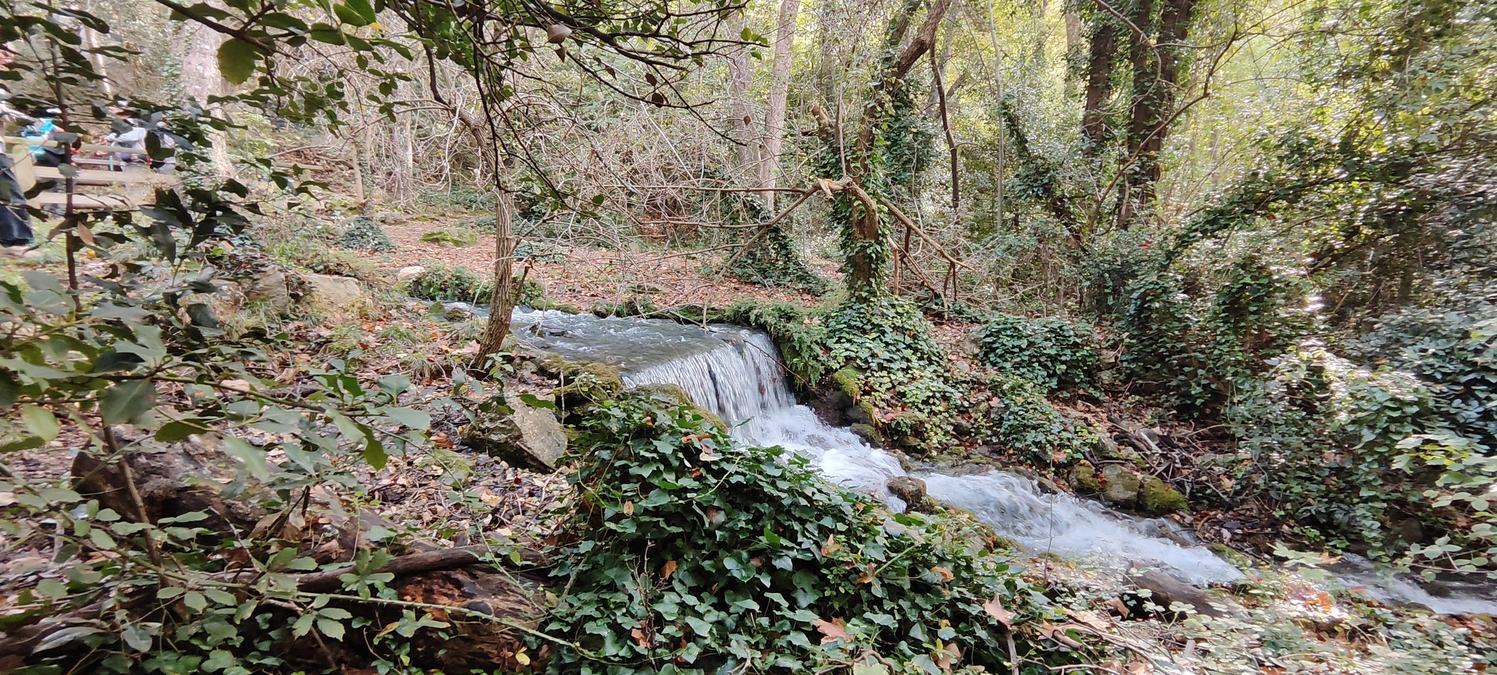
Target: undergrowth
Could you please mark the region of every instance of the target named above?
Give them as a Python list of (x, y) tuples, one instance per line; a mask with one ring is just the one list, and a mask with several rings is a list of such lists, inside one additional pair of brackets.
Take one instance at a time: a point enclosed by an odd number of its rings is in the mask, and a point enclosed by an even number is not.
[(1089, 326), (1075, 324), (1056, 318), (1031, 319), (999, 313), (978, 330), (979, 358), (986, 364), (997, 369), (1026, 379), (1042, 388), (1046, 393), (1093, 385), (1100, 364), (1098, 351)]
[(874, 502), (847, 493), (819, 479), (803, 460), (779, 448), (741, 448), (694, 410), (665, 397), (632, 394), (592, 410), (577, 436), (576, 505), (563, 529), (576, 534), (553, 574), (567, 586), (543, 629), (564, 643), (548, 663), (552, 672), (618, 672), (620, 668), (666, 672), (813, 672), (847, 668), (859, 673), (942, 672), (970, 665), (1008, 673), (1012, 654), (1034, 663), (1055, 662), (1060, 655), (1041, 652), (1026, 634), (1028, 624), (1048, 617), (1048, 602), (990, 549), (982, 528), (966, 517), (892, 515)]
[(371, 218), (361, 216), (351, 219), (338, 238), (337, 243), (340, 247), (347, 249), (366, 252), (381, 253), (394, 251), (396, 247), (394, 243), (384, 231)]

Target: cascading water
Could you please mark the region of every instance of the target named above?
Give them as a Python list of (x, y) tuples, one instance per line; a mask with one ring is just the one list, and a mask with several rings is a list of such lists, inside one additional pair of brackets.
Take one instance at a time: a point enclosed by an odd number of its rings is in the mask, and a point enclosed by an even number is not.
[[(576, 358), (600, 360), (619, 366), (627, 385), (666, 384), (679, 386), (698, 403), (734, 425), (733, 434), (740, 442), (762, 446), (778, 445), (807, 458), (824, 476), (850, 489), (875, 496), (899, 510), (905, 505), (886, 490), (888, 479), (907, 474), (895, 456), (869, 445), (849, 430), (825, 425), (809, 408), (798, 404), (789, 389), (773, 343), (763, 332), (731, 326), (688, 326), (668, 321), (594, 317), (517, 309), (513, 322), (515, 334), (529, 346)], [(1241, 576), (1238, 570), (1202, 548), (1182, 546), (1157, 535), (1158, 524), (1124, 517), (1068, 495), (1043, 494), (1032, 480), (1002, 472), (965, 476), (918, 473), (932, 497), (968, 510), (1006, 536), (1035, 551), (1119, 565), (1165, 566), (1183, 579), (1198, 584), (1230, 581)]]
[[(598, 317), (517, 308), (512, 325), (516, 336), (530, 347), (576, 358), (605, 362), (619, 367), (627, 385), (666, 384), (680, 386), (694, 401), (732, 423), (734, 438), (747, 444), (782, 447), (805, 457), (827, 478), (853, 490), (876, 496), (897, 510), (905, 505), (886, 489), (888, 479), (907, 474), (895, 456), (871, 446), (849, 430), (826, 425), (808, 408), (798, 404), (786, 381), (774, 344), (762, 331), (722, 325), (692, 326), (669, 321)], [(1227, 582), (1242, 577), (1241, 572), (1202, 547), (1183, 545), (1166, 537), (1168, 521), (1132, 518), (1111, 511), (1094, 502), (1042, 491), (1031, 479), (996, 470), (982, 474), (959, 476), (920, 471), (912, 475), (925, 481), (930, 497), (966, 510), (1026, 548), (1109, 566), (1164, 567), (1181, 579), (1197, 585)], [(1364, 588), (1374, 597), (1390, 601), (1419, 603), (1439, 612), (1494, 612), (1497, 601), (1478, 592), (1438, 598), (1407, 580), (1381, 578), (1368, 567), (1338, 571), (1345, 585)]]

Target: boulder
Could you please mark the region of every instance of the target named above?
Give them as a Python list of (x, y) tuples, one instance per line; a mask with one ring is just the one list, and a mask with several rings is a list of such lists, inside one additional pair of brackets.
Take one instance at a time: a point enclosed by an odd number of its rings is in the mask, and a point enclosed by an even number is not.
[(1187, 501), (1181, 493), (1168, 483), (1154, 476), (1146, 475), (1142, 477), (1142, 484), (1138, 492), (1140, 509), (1152, 515), (1165, 515), (1185, 510), (1188, 506)]
[(243, 290), (245, 299), (262, 305), (276, 314), (281, 315), (289, 311), (293, 303), (291, 291), (292, 285), (286, 272), (282, 270), (271, 268), (244, 281), (246, 285)]
[(304, 276), (309, 288), (308, 304), (315, 311), (328, 317), (340, 317), (358, 313), (367, 305), (368, 300), (359, 281), (355, 278), (320, 274), (308, 274)]
[(1124, 602), (1131, 610), (1142, 612), (1144, 604), (1151, 603), (1164, 609), (1163, 614), (1170, 615), (1169, 608), (1173, 603), (1180, 603), (1193, 608), (1196, 613), (1207, 616), (1218, 617), (1223, 615), (1223, 611), (1212, 605), (1208, 596), (1202, 589), (1197, 588), (1166, 573), (1155, 570), (1139, 574), (1128, 575), (1127, 581), (1138, 589), (1147, 590), (1148, 594), (1136, 593), (1125, 594)]
[(503, 406), (508, 408), (508, 412), (486, 405), (482, 407), (474, 422), (463, 429), (463, 441), (476, 450), (497, 456), (509, 463), (542, 471), (555, 471), (567, 448), (567, 437), (563, 426), (549, 410), (531, 407), (515, 394), (505, 394)]
[(395, 211), (379, 211), (369, 217), (376, 222), (383, 225), (387, 225), (404, 223), (407, 219), (405, 214)]
[(1079, 462), (1072, 468), (1069, 477), (1072, 488), (1078, 493), (1086, 495), (1094, 495), (1103, 492), (1103, 487), (1095, 468), (1090, 462), (1084, 460)]
[(854, 423), (849, 426), (849, 430), (870, 445), (876, 447), (884, 445), (884, 440), (882, 436), (874, 426), (864, 423)]
[(1102, 495), (1105, 501), (1118, 506), (1131, 507), (1137, 503), (1139, 492), (1142, 486), (1142, 477), (1135, 471), (1120, 464), (1109, 464), (1102, 469), (1103, 488)]
[(891, 493), (906, 503), (908, 512), (922, 512), (929, 511), (933, 505), (927, 495), (927, 487), (923, 480), (909, 476), (898, 476), (887, 480), (886, 487)]
[(418, 277), (426, 271), (425, 267), (418, 265), (412, 265), (400, 268), (397, 272), (396, 277), (398, 283), (408, 283)]

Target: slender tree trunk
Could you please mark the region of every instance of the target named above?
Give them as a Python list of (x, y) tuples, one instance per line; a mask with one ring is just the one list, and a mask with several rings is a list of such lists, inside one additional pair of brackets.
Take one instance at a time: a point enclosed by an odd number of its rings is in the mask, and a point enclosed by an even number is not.
[(477, 365), (481, 367), (486, 356), (499, 352), (504, 339), (508, 335), (515, 298), (513, 274), (513, 254), (517, 243), (512, 233), (512, 220), (513, 208), (512, 195), (504, 184), (501, 172), (496, 168), (494, 183), (496, 192), (495, 209), (495, 257), (493, 291), (490, 300), (490, 314), (480, 346)]
[[(215, 114), (220, 112), (217, 106), (209, 102), (209, 97), (222, 95), (228, 90), (217, 65), (217, 52), (225, 37), (216, 31), (192, 22), (183, 28), (190, 33), (183, 42), (187, 46), (182, 61), (182, 86), (184, 94), (194, 99), (207, 111)], [(209, 131), (209, 156), (216, 175), (221, 178), (234, 178), (237, 174), (221, 131)]]
[[(736, 156), (738, 165), (736, 169), (737, 176), (744, 178), (747, 184), (757, 181), (758, 147), (758, 136), (754, 129), (749, 89), (752, 75), (749, 50), (741, 46), (733, 50), (728, 63), (732, 118), (730, 126), (733, 138), (737, 141)], [(740, 32), (747, 27), (747, 13), (741, 10), (736, 13), (735, 32)]]
[(775, 193), (773, 189), (777, 187), (778, 170), (785, 130), (789, 80), (793, 58), (793, 44), (800, 7), (800, 0), (782, 0), (779, 12), (779, 20), (774, 47), (774, 58), (771, 85), (765, 122), (764, 151), (759, 164), (759, 184), (768, 189), (762, 194), (768, 213), (773, 213), (775, 208)]

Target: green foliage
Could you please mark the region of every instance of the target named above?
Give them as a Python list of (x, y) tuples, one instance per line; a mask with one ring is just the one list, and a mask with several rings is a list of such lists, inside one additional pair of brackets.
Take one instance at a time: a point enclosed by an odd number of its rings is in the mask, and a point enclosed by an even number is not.
[(491, 281), (479, 277), (464, 267), (434, 264), (410, 281), (409, 294), (417, 298), (435, 301), (458, 301), (476, 304), (487, 304), (492, 297), (494, 288)]
[[(775, 224), (766, 231), (755, 230), (746, 236), (753, 239), (745, 242), (746, 249), (734, 252), (729, 270), (741, 280), (768, 287), (780, 287), (797, 289), (819, 296), (829, 289), (828, 282), (809, 268), (787, 232), (781, 225)], [(766, 226), (770, 218), (759, 198), (750, 194), (723, 192), (721, 197), (724, 220), (729, 225), (757, 224)]]
[(361, 216), (351, 219), (337, 240), (337, 244), (344, 248), (358, 251), (378, 253), (394, 251), (396, 247), (394, 243), (384, 231), (371, 218)]
[(1047, 393), (1059, 390), (1090, 386), (1094, 383), (1099, 365), (1099, 355), (1090, 326), (1074, 324), (1058, 318), (1031, 319), (1000, 314), (993, 317), (978, 330), (979, 358), (986, 364), (999, 370), (1028, 379)]
[(782, 361), (800, 388), (814, 388), (832, 369), (826, 346), (826, 329), (819, 317), (791, 303), (779, 302), (764, 304), (743, 300), (730, 305), (719, 320), (759, 328), (767, 332), (776, 344)]
[(825, 319), (827, 356), (833, 370), (850, 366), (863, 372), (864, 397), (889, 416), (881, 422), (884, 430), (906, 447), (931, 452), (944, 450), (953, 440), (951, 428), (956, 403), (962, 392), (953, 385), (945, 352), (931, 336), (931, 327), (914, 304), (899, 298), (888, 297), (863, 301), (850, 300), (837, 307)]
[(422, 203), (435, 206), (462, 209), (472, 211), (492, 211), (495, 207), (495, 197), (489, 190), (476, 188), (469, 186), (453, 184), (445, 192), (423, 192), (419, 198)]
[(1033, 466), (1065, 466), (1081, 458), (1098, 440), (1095, 431), (1088, 425), (1070, 420), (1045, 398), (1044, 390), (1032, 380), (1013, 373), (998, 373), (972, 383), (971, 404), (965, 412), (970, 420), (971, 436), (980, 443), (997, 445), (1013, 454), (1019, 459)]
[[(26, 271), (22, 283), (0, 282), (0, 323), (13, 327), (0, 338), (0, 405), (12, 425), (0, 453), (43, 448), (67, 429), (84, 465), (119, 466), (138, 454), (167, 451), (191, 437), (227, 462), (225, 494), (271, 513), (304, 512), (300, 497), (307, 490), (350, 491), (359, 485), (350, 467), (383, 467), (390, 455), (424, 443), (429, 415), (398, 404), (410, 382), (398, 375), (372, 381), (356, 376), (340, 360), (304, 369), (303, 394), (293, 402), (272, 393), (283, 387), (273, 379), (283, 336), (227, 336), (201, 294), (213, 290), (212, 281), (169, 274), (179, 266), (200, 267), (218, 239), (235, 232), (235, 206), (208, 189), (159, 194), (149, 221), (95, 220), (81, 250), (122, 270), (117, 281), (82, 279), (77, 287), (44, 271)], [(98, 672), (179, 672), (201, 668), (230, 672), (296, 670), (300, 661), (283, 646), (312, 632), (336, 641), (364, 626), (325, 595), (298, 590), (295, 575), (318, 567), (308, 550), (274, 536), (232, 537), (223, 514), (156, 502), (132, 504), (124, 487), (85, 496), (68, 483), (7, 473), (0, 480), (0, 491), (12, 496), (0, 524), (9, 546), (50, 550), (59, 568), (42, 570), (33, 587), (20, 589), (22, 611), (7, 616), (8, 628), (109, 606), (95, 618), (48, 633), (26, 662), (45, 668), (63, 667)], [(372, 573), (388, 556), (361, 552), (346, 590), (357, 603), (393, 597), (386, 575)], [(224, 567), (230, 557), (255, 574), (241, 578)], [(180, 509), (163, 517), (140, 518), (147, 509)], [(64, 223), (69, 231), (83, 222), (76, 215)]]
[(1124, 372), (1141, 390), (1155, 395), (1185, 417), (1208, 417), (1218, 414), (1240, 384), (1249, 381), (1266, 369), (1268, 359), (1278, 355), (1304, 337), (1312, 325), (1304, 282), (1249, 256), (1235, 262), (1209, 300), (1197, 300), (1185, 292), (1185, 281), (1178, 273), (1158, 272), (1138, 277), (1130, 287), (1130, 303), (1118, 325), (1123, 334), (1120, 362)]
[[(1239, 441), (1239, 466), (1256, 468), (1238, 475), (1240, 492), (1270, 496), (1285, 514), (1323, 533), (1333, 545), (1368, 544), (1376, 553), (1421, 570), (1491, 568), (1497, 548), (1497, 533), (1487, 493), (1497, 482), (1497, 465), (1488, 448), (1448, 425), (1429, 386), (1405, 372), (1363, 369), (1318, 349), (1289, 355), (1276, 364), (1271, 377), (1244, 391), (1225, 417)], [(1427, 533), (1411, 541), (1399, 527), (1407, 519), (1416, 519)]]
[[(892, 515), (874, 503), (842, 491), (819, 479), (803, 460), (777, 448), (742, 448), (691, 408), (669, 399), (635, 394), (595, 409), (580, 427), (575, 507), (564, 530), (576, 535), (553, 575), (568, 582), (544, 630), (566, 642), (548, 665), (553, 672), (615, 672), (621, 669), (721, 671), (745, 668), (767, 672), (803, 672), (861, 664), (904, 672), (974, 664), (995, 673), (1009, 670), (1005, 631), (1046, 615), (1046, 600), (1017, 577), (1002, 557), (985, 549), (980, 529), (969, 518)], [(1016, 648), (1021, 658), (1051, 661), (1020, 636)], [(946, 645), (955, 645), (962, 657), (954, 658)]]
[(438, 229), (421, 234), (420, 241), (455, 247), (467, 247), (477, 242), (477, 235), (469, 230), (453, 229)]

